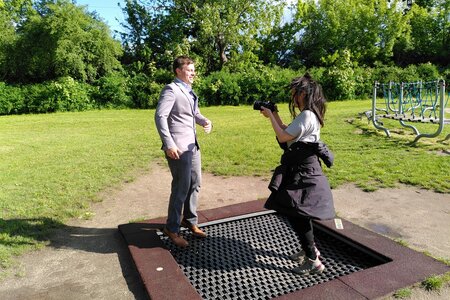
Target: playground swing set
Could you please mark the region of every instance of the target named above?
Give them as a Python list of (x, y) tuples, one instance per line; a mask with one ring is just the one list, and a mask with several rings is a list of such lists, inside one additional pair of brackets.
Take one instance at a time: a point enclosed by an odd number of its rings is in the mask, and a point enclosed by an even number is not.
[[(436, 81), (424, 82), (399, 83), (391, 82), (382, 85), (378, 82), (374, 82), (372, 105), (371, 111), (366, 112), (366, 116), (372, 121), (375, 128), (383, 130), (389, 138), (391, 134), (380, 119), (382, 118), (398, 120), (403, 127), (412, 129), (416, 136), (412, 144), (416, 143), (419, 139), (425, 137), (432, 138), (438, 136), (443, 130), (445, 124), (450, 124), (450, 119), (445, 119), (445, 111), (450, 97), (450, 93), (446, 91), (445, 80), (434, 80)], [(436, 132), (428, 133), (420, 133), (418, 129), (410, 123), (435, 123), (437, 126)], [(443, 140), (450, 139), (450, 133)]]

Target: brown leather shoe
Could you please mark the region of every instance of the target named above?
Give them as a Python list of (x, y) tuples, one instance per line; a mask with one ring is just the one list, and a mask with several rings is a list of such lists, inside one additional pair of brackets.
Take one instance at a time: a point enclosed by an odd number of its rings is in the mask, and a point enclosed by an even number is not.
[(181, 222), (181, 226), (188, 228), (192, 233), (195, 236), (200, 238), (204, 238), (207, 237), (207, 234), (198, 227), (199, 226), (193, 225), (191, 224), (184, 219)]
[(184, 248), (188, 247), (189, 243), (182, 237), (177, 234), (177, 233), (170, 232), (165, 226), (163, 229), (163, 233), (168, 236), (177, 247)]

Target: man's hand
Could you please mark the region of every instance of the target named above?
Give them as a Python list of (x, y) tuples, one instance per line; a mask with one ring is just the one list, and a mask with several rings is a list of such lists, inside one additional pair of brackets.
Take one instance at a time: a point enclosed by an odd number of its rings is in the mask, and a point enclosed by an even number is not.
[(211, 132), (212, 128), (212, 122), (209, 120), (208, 119), (206, 123), (203, 127), (205, 133), (209, 134)]
[(167, 156), (172, 159), (177, 160), (179, 159), (181, 154), (182, 154), (182, 151), (181, 151), (176, 147), (168, 149), (165, 151)]

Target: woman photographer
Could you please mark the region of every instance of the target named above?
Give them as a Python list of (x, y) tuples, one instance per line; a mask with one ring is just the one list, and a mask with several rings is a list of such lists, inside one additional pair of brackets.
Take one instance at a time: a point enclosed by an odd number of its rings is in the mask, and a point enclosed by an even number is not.
[[(272, 209), (286, 216), (299, 237), (302, 250), (290, 256), (292, 260), (298, 261), (300, 265), (292, 270), (298, 274), (315, 274), (322, 273), (325, 268), (320, 259), (320, 251), (315, 247), (312, 219), (317, 219), (321, 220), (334, 218), (335, 212), (331, 190), (327, 178), (324, 176), (319, 158), (330, 168), (333, 162), (333, 156), (324, 143), (320, 142), (320, 129), (324, 124), (325, 104), (326, 100), (320, 85), (311, 78), (309, 74), (292, 79), (288, 87), (291, 93), (291, 99), (289, 107), (293, 120), (288, 126), (284, 124), (279, 116), (276, 108), (272, 110), (261, 106), (261, 113), (270, 120), (280, 146), (284, 151), (281, 160), (281, 165), (276, 168), (269, 187), (272, 192), (264, 206), (268, 209)], [(301, 112), (297, 116), (296, 107)]]

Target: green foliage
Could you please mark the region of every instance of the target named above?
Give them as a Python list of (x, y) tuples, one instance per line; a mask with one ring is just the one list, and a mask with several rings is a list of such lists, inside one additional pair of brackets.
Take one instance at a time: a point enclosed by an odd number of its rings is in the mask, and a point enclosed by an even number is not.
[(430, 63), (427, 63), (423, 64), (419, 64), (417, 67), (418, 78), (424, 78), (428, 80), (435, 79), (443, 79), (439, 73), (439, 72), (438, 68), (434, 65)]
[(351, 54), (349, 50), (344, 50), (340, 52), (336, 52), (337, 57), (333, 59), (332, 67), (329, 68), (322, 84), (323, 84), (324, 92), (327, 98), (336, 100), (351, 99), (355, 96), (356, 83), (354, 79), (354, 70), (353, 65), (351, 59)]
[(420, 77), (418, 76), (417, 67), (416, 65), (408, 65), (407, 67), (401, 70), (401, 78), (400, 82), (415, 82), (420, 80)]
[(390, 66), (381, 65), (376, 68), (374, 72), (374, 75), (377, 81), (382, 82), (388, 82), (390, 81), (401, 82), (400, 77), (401, 72), (401, 68), (399, 67), (394, 66), (388, 67)]
[(265, 101), (270, 100), (276, 103), (279, 103), (289, 101), (290, 96), (286, 87), (289, 82), (295, 77), (303, 75), (303, 72), (300, 72), (287, 69), (263, 67), (259, 70), (255, 69), (242, 74), (244, 75), (241, 82), (242, 94), (243, 103), (251, 104), (256, 100), (263, 100)]
[(450, 81), (450, 68), (445, 69), (442, 73), (442, 76), (446, 83), (449, 83)]
[(20, 87), (7, 85), (3, 82), (0, 82), (0, 115), (16, 114), (23, 113), (25, 109), (24, 108), (25, 104), (24, 103), (24, 96)]
[(201, 104), (210, 105), (240, 105), (251, 104), (257, 100), (270, 100), (277, 103), (288, 101), (289, 97), (285, 87), (294, 77), (302, 75), (292, 70), (277, 68), (270, 68), (261, 66), (257, 69), (249, 69), (244, 71), (232, 73), (226, 70), (215, 72), (208, 76), (201, 79), (196, 85), (196, 89), (201, 97), (200, 98)]
[(90, 97), (91, 88), (89, 85), (77, 82), (72, 77), (64, 77), (57, 80), (39, 84), (27, 85), (20, 87), (2, 85), (5, 87), (2, 89), (0, 84), (0, 94), (2, 90), (6, 92), (5, 102), (9, 102), (10, 114), (31, 113), (44, 113), (60, 111), (79, 111), (91, 109), (94, 107)]
[[(301, 64), (300, 60), (293, 59), (295, 54), (292, 50), (296, 48), (297, 40), (294, 38), (301, 28), (301, 23), (295, 22), (285, 23), (277, 26), (276, 24), (269, 35), (258, 36), (258, 39), (261, 46), (256, 52), (259, 58), (266, 64), (277, 65), (286, 68), (300, 68)], [(291, 10), (285, 8), (285, 12), (290, 13)]]
[(25, 104), (27, 113), (39, 113), (56, 112), (56, 104), (57, 98), (53, 97), (54, 95), (51, 91), (51, 83), (47, 82), (47, 83), (28, 85), (23, 87), (23, 92), (25, 96)]
[(405, 24), (401, 12), (397, 10), (395, 4), (388, 5), (387, 1), (378, 1), (340, 0), (336, 1), (322, 0), (309, 0), (305, 1), (298, 1), (295, 21), (302, 24), (300, 39), (296, 50), (296, 58), (301, 59), (307, 67), (323, 65), (323, 59), (334, 53), (338, 49), (350, 49), (354, 55), (355, 61), (361, 64), (372, 64), (375, 60), (387, 61), (392, 55), (394, 43), (401, 34)]
[(44, 113), (60, 111), (80, 111), (94, 108), (90, 96), (91, 88), (89, 85), (78, 82), (70, 77), (64, 77), (57, 80), (36, 84), (23, 86), (22, 91), (24, 102), (23, 112), (30, 113)]
[(385, 83), (390, 81), (399, 82), (414, 82), (422, 80), (423, 81), (430, 81), (438, 79), (445, 78), (446, 71), (444, 70), (443, 74), (440, 74), (436, 66), (429, 63), (425, 64), (415, 65), (410, 65), (406, 68), (402, 68), (395, 66), (387, 66), (383, 65), (373, 69), (373, 76), (374, 80)]
[(443, 279), (439, 276), (432, 276), (430, 277), (429, 277), (422, 282), (422, 286), (428, 291), (434, 291), (439, 290), (442, 288), (443, 284)]
[(201, 96), (200, 100), (200, 104), (215, 105), (239, 105), (241, 98), (241, 88), (239, 85), (239, 79), (241, 74), (235, 73), (230, 73), (226, 71), (212, 72), (208, 77), (204, 78), (198, 86), (198, 91)]
[[(159, 99), (160, 93), (164, 85), (151, 80), (149, 77), (144, 74), (139, 74), (128, 79), (128, 92), (135, 108), (145, 108), (143, 109), (151, 108), (155, 108)], [(173, 76), (170, 78), (173, 79)]]
[(393, 295), (394, 298), (397, 299), (406, 299), (412, 296), (412, 290), (409, 288), (404, 288), (396, 291)]
[[(2, 32), (0, 39), (0, 80), (10, 83), (23, 84), (47, 82), (62, 77), (71, 77), (80, 82), (94, 83), (100, 78), (125, 69), (132, 78), (142, 73), (158, 84), (167, 83), (167, 78), (160, 80), (156, 78), (159, 70), (170, 73), (171, 64), (175, 56), (186, 54), (196, 59), (198, 73), (205, 77), (216, 71), (228, 70), (232, 73), (242, 73), (259, 68), (260, 63), (297, 69), (326, 67), (328, 76), (322, 77), (324, 83), (330, 87), (331, 98), (339, 99), (365, 97), (368, 93), (367, 86), (362, 83), (373, 74), (365, 75), (357, 66), (370, 67), (395, 65), (410, 70), (397, 76), (393, 70), (389, 70), (391, 76), (397, 81), (413, 81), (437, 74), (435, 69), (423, 70), (420, 66), (429, 62), (438, 67), (441, 74), (447, 72), (449, 61), (450, 24), (448, 17), (450, 9), (449, 2), (444, 0), (415, 1), (411, 8), (406, 7), (406, 1), (371, 1), (354, 0), (348, 1), (310, 0), (289, 2), (278, 0), (165, 1), (161, 0), (127, 0), (124, 8), (126, 32), (122, 34), (122, 45), (111, 37), (111, 32), (95, 13), (89, 13), (86, 7), (79, 6), (68, 0), (49, 1), (39, 0), (22, 0), (18, 1), (3, 1), (3, 7), (0, 11), (0, 25)], [(349, 51), (353, 69), (340, 65), (344, 51)], [(141, 100), (133, 101), (139, 107), (146, 107)], [(237, 88), (233, 85), (225, 94), (229, 95)], [(228, 95), (225, 103), (237, 103)]]
[(407, 13), (405, 18), (408, 22), (408, 28), (398, 40), (396, 47), (395, 63), (402, 65), (424, 63), (428, 62), (439, 63), (445, 66), (450, 63), (449, 56), (450, 52), (448, 46), (450, 26), (448, 20), (448, 15), (450, 11), (450, 6), (448, 1), (436, 1), (432, 4), (421, 5), (415, 2), (412, 7)]
[(117, 58), (123, 53), (119, 42), (112, 39), (109, 29), (106, 25), (89, 14), (84, 9), (73, 4), (67, 0), (62, 0), (54, 3), (50, 1), (40, 2), (40, 8), (39, 13), (31, 14), (20, 23), (16, 31), (14, 42), (7, 47), (6, 55), (10, 59), (0, 66), (4, 71), (6, 80), (10, 82), (42, 82), (68, 76), (83, 82), (90, 82), (115, 70), (120, 70), (121, 66)]
[(375, 80), (374, 73), (374, 69), (368, 67), (362, 68), (364, 67), (354, 68), (354, 78), (355, 90), (355, 94), (352, 98), (361, 99), (367, 99), (372, 97), (373, 93), (373, 84)]
[(53, 96), (56, 101), (55, 111), (81, 111), (91, 109), (93, 108), (93, 104), (90, 98), (90, 92), (91, 88), (89, 85), (75, 81), (72, 77), (62, 77), (57, 80), (52, 82), (49, 87), (49, 91), (53, 94)]
[[(155, 69), (152, 76), (141, 73), (137, 73), (132, 76), (128, 76), (118, 72), (112, 73), (97, 80), (94, 86), (77, 81), (70, 77), (63, 77), (56, 80), (33, 85), (16, 86), (0, 83), (0, 114), (43, 113), (62, 111), (79, 111), (102, 107), (131, 108), (138, 108), (147, 109), (156, 107), (162, 87), (173, 80), (173, 74), (167, 70)], [(280, 104), (289, 101), (289, 96), (285, 87), (292, 79), (305, 73), (303, 69), (297, 70), (285, 69), (277, 67), (268, 67), (260, 64), (255, 67), (244, 68), (231, 72), (226, 68), (219, 72), (214, 72), (207, 76), (200, 76), (195, 82), (194, 88), (200, 97), (200, 106), (223, 105), (230, 105), (234, 106), (251, 104), (256, 100), (270, 100)], [(373, 68), (353, 66), (344, 51), (344, 56), (335, 55), (331, 67), (311, 68), (307, 70), (316, 80), (322, 84), (328, 101), (352, 99), (364, 99), (372, 97), (373, 81), (385, 83), (390, 81), (401, 82), (429, 81), (441, 78), (449, 79), (449, 73), (447, 68), (441, 75), (436, 66), (431, 64), (411, 65), (404, 69), (394, 66), (380, 66)]]
[(93, 95), (96, 102), (100, 107), (119, 108), (129, 108), (133, 106), (131, 97), (127, 94), (128, 85), (127, 78), (119, 73), (113, 73), (109, 75), (102, 77), (95, 82), (96, 89)]
[(13, 22), (11, 22), (10, 18), (7, 13), (4, 9), (0, 8), (0, 28), (2, 28), (0, 39), (0, 79), (3, 79), (7, 73), (7, 67), (6, 67), (9, 58), (8, 55), (12, 48), (16, 37)]
[[(173, 60), (177, 55), (184, 54), (191, 54), (189, 51), (190, 45), (186, 43), (186, 38), (191, 30), (190, 9), (187, 9), (185, 13), (181, 12), (176, 9), (176, 0), (169, 3), (166, 1), (153, 1), (145, 0), (141, 1), (133, 0), (127, 0), (123, 10), (128, 30), (121, 35), (125, 52), (125, 64), (134, 66), (132, 70), (136, 71), (135, 65), (143, 68), (145, 74), (151, 76), (152, 74), (147, 71), (149, 66), (153, 66), (166, 69), (170, 68)], [(181, 49), (182, 53), (178, 53)]]
[[(268, 34), (271, 30), (272, 26), (280, 22), (281, 14), (284, 7), (284, 1), (274, 0), (216, 0), (214, 1), (193, 1), (193, 13), (192, 17), (195, 23), (198, 27), (197, 38), (197, 44), (200, 51), (204, 46), (208, 51), (201, 54), (210, 56), (213, 55), (212, 59), (219, 61), (219, 66), (224, 67), (230, 58), (229, 53), (237, 53), (241, 51), (253, 51), (257, 45), (256, 36)], [(205, 45), (211, 45), (206, 48)]]

